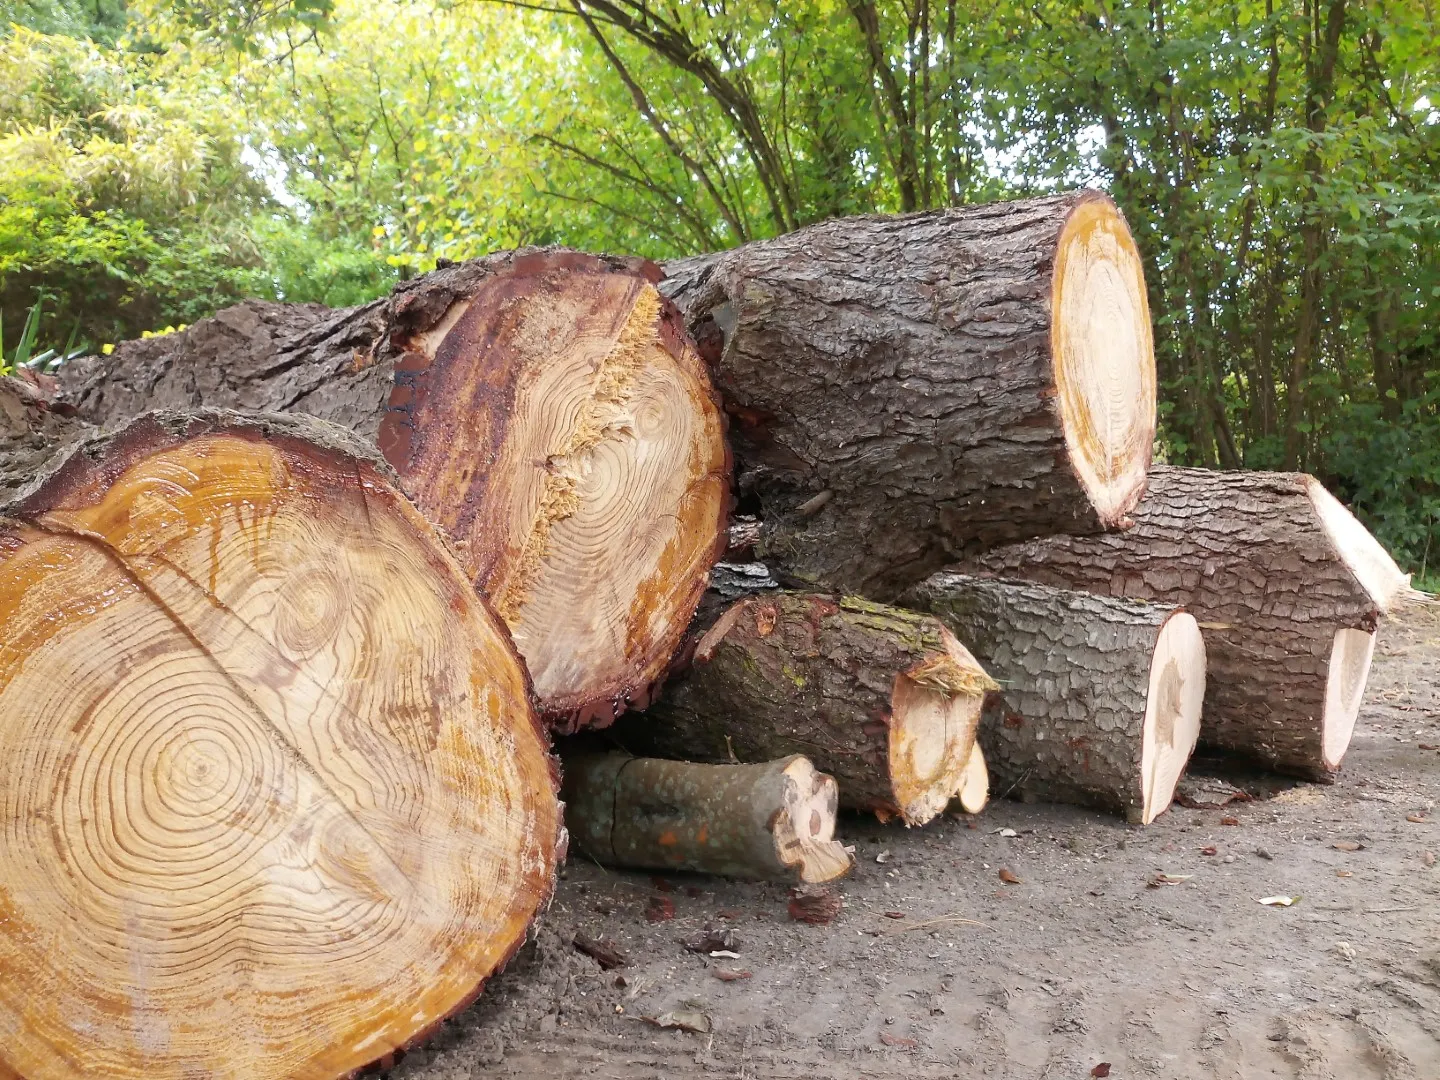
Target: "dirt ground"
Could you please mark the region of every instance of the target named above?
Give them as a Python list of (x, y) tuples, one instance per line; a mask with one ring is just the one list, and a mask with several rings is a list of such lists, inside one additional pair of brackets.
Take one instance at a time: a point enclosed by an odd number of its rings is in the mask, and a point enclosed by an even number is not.
[[(1383, 626), (1367, 700), (1343, 773), (1334, 786), (1286, 785), (1270, 798), (1199, 810), (1176, 806), (1146, 829), (1069, 807), (997, 801), (972, 822), (951, 819), (914, 831), (853, 816), (841, 824), (859, 863), (843, 887), (845, 908), (833, 925), (812, 927), (789, 919), (784, 887), (612, 872), (573, 858), (537, 937), (475, 1006), (390, 1074), (408, 1080), (722, 1077), (1083, 1079), (1105, 1061), (1113, 1078), (1260, 1078), (1434, 1080), (1440, 1077), (1440, 729), (1440, 608), (1411, 608)], [(734, 928), (739, 958), (714, 960), (687, 952), (681, 943), (709, 924)], [(569, 945), (577, 930), (613, 940), (629, 957), (628, 966), (607, 972)], [(705, 1014), (712, 1034), (660, 1029), (641, 1019), (678, 1011)], [(674, 903), (674, 920), (648, 924), (646, 905), (662, 894)], [(1301, 897), (1288, 909), (1256, 902), (1277, 893)], [(1190, 880), (1147, 888), (1158, 871)], [(721, 981), (717, 968), (752, 972), (749, 979)], [(1002, 884), (1001, 867), (1021, 880)]]

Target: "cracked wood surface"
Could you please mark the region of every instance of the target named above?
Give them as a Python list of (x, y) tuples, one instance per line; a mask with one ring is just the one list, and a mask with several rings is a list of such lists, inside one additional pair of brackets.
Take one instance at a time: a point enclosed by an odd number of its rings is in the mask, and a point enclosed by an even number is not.
[(61, 373), (65, 398), (94, 423), (111, 424), (146, 408), (206, 405), (312, 414), (339, 423), (378, 443), (423, 513), (445, 529), (476, 586), (496, 603), (530, 669), (544, 716), (560, 730), (603, 725), (630, 704), (643, 705), (662, 676), (704, 590), (706, 574), (723, 547), (729, 472), (723, 416), (676, 309), (656, 292), (654, 264), (548, 249), (492, 255), (402, 283), (391, 296), (342, 312), (309, 305), (242, 304), (177, 334), (122, 344), (111, 357), (87, 358)]
[(412, 1044), (469, 1001), (514, 952), (550, 892), (563, 838), (552, 766), (519, 656), (436, 532), (393, 487), (388, 470), (349, 432), (306, 418), (259, 418), (212, 412), (147, 415), (113, 437), (89, 439), (9, 504), (0, 518), (0, 738), (8, 765), (0, 779), (0, 1072), (30, 1080), (223, 1077), (330, 1080), (347, 1076)]

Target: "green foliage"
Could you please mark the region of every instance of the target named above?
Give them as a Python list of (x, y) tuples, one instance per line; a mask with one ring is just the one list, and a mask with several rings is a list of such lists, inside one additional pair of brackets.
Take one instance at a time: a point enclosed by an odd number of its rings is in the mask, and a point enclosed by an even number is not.
[(93, 20), (88, 37), (115, 41), (114, 50), (75, 41), (88, 16), (77, 0), (0, 0), (27, 6), (32, 24), (68, 38), (13, 32), (0, 56), (0, 262), (6, 322), (16, 326), (40, 286), (83, 315), (92, 341), (195, 317), (243, 293), (351, 304), (384, 291), (396, 278), (499, 247), (552, 243), (662, 257), (718, 248), (841, 214), (919, 209), (1086, 184), (1108, 187), (1127, 214), (1145, 260), (1162, 386), (1162, 454), (1177, 463), (1312, 470), (1350, 501), (1402, 558), (1429, 569), (1440, 550), (1436, 455), (1440, 453), (1440, 27), (1432, 4), (1346, 0), (1031, 0), (730, 0), (695, 4), (678, 0), (146, 0), (144, 54)]
[(0, 27), (14, 24), (44, 34), (56, 34), (113, 45), (127, 26), (128, 16), (124, 0), (0, 0)]
[(269, 286), (243, 224), (257, 203), (258, 189), (243, 166), (223, 108), (167, 85), (154, 59), (113, 53), (91, 43), (15, 28), (0, 44), (0, 157), (8, 164), (0, 179), (0, 312), (14, 326), (41, 289), (80, 320), (82, 338), (94, 343), (113, 341), (167, 321), (187, 321)]

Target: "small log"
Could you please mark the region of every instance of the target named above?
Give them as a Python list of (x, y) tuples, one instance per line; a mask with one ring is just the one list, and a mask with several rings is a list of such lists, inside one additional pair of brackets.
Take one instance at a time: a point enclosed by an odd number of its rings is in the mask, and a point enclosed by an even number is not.
[(1142, 492), (1155, 429), (1156, 373), (1142, 262), (1122, 215), (1108, 196), (1089, 191), (980, 206), (967, 206), (900, 216), (867, 216), (830, 221), (718, 254), (668, 262), (662, 288), (678, 302), (709, 363), (731, 419), (739, 496), (755, 505), (765, 525), (754, 555), (801, 583), (888, 600), (967, 550), (1058, 532), (1089, 533), (1120, 525)]
[(985, 693), (996, 686), (962, 644), (934, 618), (857, 599), (784, 592), (750, 597), (730, 606), (696, 643), (691, 668), (640, 721), (628, 725), (622, 737), (659, 755), (709, 761), (760, 761), (802, 752), (839, 782), (841, 804), (920, 825), (939, 814), (963, 786)]
[(1225, 472), (1158, 466), (1152, 469), (1149, 490), (1134, 514), (1133, 529), (1096, 537), (1055, 537), (1009, 546), (963, 560), (956, 570), (1183, 606), (1199, 620), (1206, 637), (1209, 666), (1201, 742), (1244, 755), (1276, 770), (1316, 780), (1332, 779), (1351, 739), (1368, 677), (1378, 617), (1409, 592), (1409, 581), (1367, 529), (1312, 476), (1292, 473)]
[(821, 773), (801, 754), (756, 765), (701, 764), (610, 754), (577, 756), (566, 760), (564, 792), (567, 822), (578, 847), (602, 863), (624, 867), (708, 873), (731, 877), (815, 883), (836, 879), (850, 870), (851, 858), (834, 836), (838, 796), (834, 779)]
[(1195, 746), (1206, 679), (1204, 644), (1194, 616), (1172, 607), (1096, 596), (1025, 583), (980, 579), (940, 572), (912, 591), (909, 598), (916, 606), (931, 611), (963, 638), (1004, 689), (987, 702), (978, 737), (999, 791), (1117, 810), (1146, 825), (1170, 805), (1175, 786)]
[(389, 470), (349, 433), (311, 419), (204, 412), (145, 416), (115, 436), (85, 441), (9, 502), (0, 520), (0, 890), (0, 1070), (30, 1080), (209, 1077), (253, 1080), (346, 1077), (409, 1046), (470, 1001), (519, 946), (550, 894), (563, 839), (554, 771), (523, 667), (506, 634), (435, 531), (394, 487)]
[(206, 405), (309, 413), (344, 425), (377, 443), (422, 512), (446, 531), (476, 586), (491, 599), (527, 662), (545, 718), (561, 731), (606, 724), (628, 705), (643, 706), (666, 670), (705, 588), (707, 571), (725, 548), (729, 465), (722, 417), (705, 369), (675, 307), (656, 290), (659, 268), (639, 260), (605, 259), (562, 250), (530, 250), (486, 257), (402, 283), (390, 297), (346, 312), (305, 305), (243, 304), (178, 334), (122, 344), (111, 357), (89, 358), (62, 371), (63, 391), (86, 418), (106, 425), (146, 407)]

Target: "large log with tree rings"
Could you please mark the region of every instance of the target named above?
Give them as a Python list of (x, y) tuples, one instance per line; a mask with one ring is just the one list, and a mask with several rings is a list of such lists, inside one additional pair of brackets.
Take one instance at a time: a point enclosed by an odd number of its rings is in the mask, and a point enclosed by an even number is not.
[(1086, 192), (896, 216), (867, 216), (831, 221), (727, 252), (668, 262), (662, 287), (680, 306), (711, 367), (731, 420), (740, 508), (764, 522), (753, 554), (796, 581), (888, 600), (962, 552), (1055, 532), (1090, 533), (1122, 525), (1143, 489), (1155, 428), (1156, 378), (1151, 326), (1140, 257), (1120, 211), (1107, 196)]
[(1170, 805), (1175, 787), (1196, 744), (1206, 679), (1206, 650), (1195, 617), (1175, 607), (1092, 595), (1027, 583), (975, 578), (942, 571), (915, 588), (906, 599), (933, 613), (969, 645), (1002, 688), (987, 701), (980, 725), (979, 740), (996, 792), (1108, 808), (1146, 825)]
[(554, 769), (519, 655), (438, 534), (397, 490), (388, 469), (347, 431), (309, 419), (208, 412), (144, 416), (115, 436), (88, 440), (7, 507), (0, 521), (0, 917), (0, 1073), (28, 1080), (191, 1080), (332, 1080), (390, 1058), (467, 1004), (519, 946), (550, 893), (563, 840)]
[(1333, 777), (1351, 740), (1368, 677), (1378, 617), (1410, 592), (1408, 579), (1365, 527), (1311, 475), (1289, 473), (1229, 472), (1155, 466), (1146, 496), (1133, 513), (1134, 527), (1124, 532), (1091, 537), (1051, 537), (1004, 547), (963, 560), (956, 569), (1183, 606), (1201, 621), (1210, 662), (1201, 743), (1247, 756), (1279, 771), (1321, 780)]
[(802, 753), (839, 783), (840, 804), (919, 826), (937, 816), (969, 784), (970, 801), (981, 800), (970, 765), (982, 702), (995, 685), (963, 644), (932, 617), (855, 598), (783, 592), (751, 596), (731, 605), (697, 641), (690, 667), (644, 715), (621, 727), (627, 745), (665, 757), (714, 762), (757, 762)]
[(302, 305), (244, 304), (178, 334), (123, 344), (112, 357), (91, 359), (63, 374), (66, 395), (88, 420), (109, 424), (142, 408), (202, 404), (308, 413), (340, 423), (377, 442), (423, 513), (447, 531), (472, 579), (508, 625), (532, 675), (544, 716), (560, 730), (603, 725), (629, 705), (644, 706), (672, 659), (725, 542), (729, 465), (723, 418), (705, 370), (675, 307), (656, 290), (659, 268), (639, 260), (604, 259), (560, 249), (494, 255), (403, 283), (390, 297), (347, 312)]

